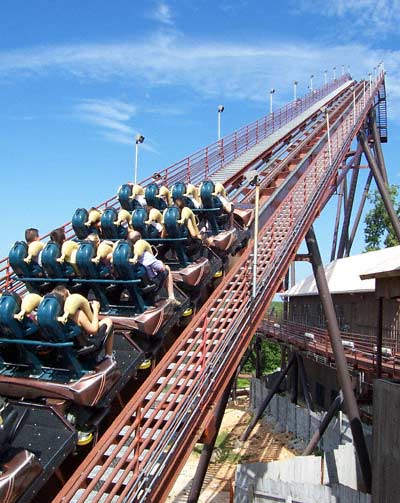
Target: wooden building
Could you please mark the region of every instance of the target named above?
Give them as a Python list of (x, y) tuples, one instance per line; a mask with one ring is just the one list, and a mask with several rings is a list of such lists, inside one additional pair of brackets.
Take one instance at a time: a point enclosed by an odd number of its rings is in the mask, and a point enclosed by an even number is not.
[[(352, 332), (376, 336), (379, 317), (381, 316), (383, 339), (390, 338), (396, 340), (396, 349), (400, 352), (400, 246), (394, 247), (336, 260), (327, 265), (325, 269), (337, 316), (340, 330), (344, 332)], [(289, 320), (310, 326), (325, 327), (325, 319), (314, 279), (311, 275), (284, 292), (283, 296), (288, 302), (288, 316)]]

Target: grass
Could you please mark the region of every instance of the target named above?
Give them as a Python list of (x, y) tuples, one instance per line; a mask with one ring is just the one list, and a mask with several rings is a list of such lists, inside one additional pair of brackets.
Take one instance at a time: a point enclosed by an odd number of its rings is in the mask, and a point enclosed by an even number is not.
[(236, 388), (239, 389), (248, 389), (250, 386), (250, 379), (244, 378), (238, 378), (237, 381)]
[[(212, 463), (221, 463), (228, 462), (232, 464), (238, 464), (241, 460), (241, 455), (238, 453), (232, 452), (235, 447), (235, 439), (231, 436), (230, 432), (225, 431), (221, 431), (218, 435), (215, 444), (213, 458)], [(200, 456), (202, 449), (202, 445), (197, 443), (194, 448), (193, 452)]]

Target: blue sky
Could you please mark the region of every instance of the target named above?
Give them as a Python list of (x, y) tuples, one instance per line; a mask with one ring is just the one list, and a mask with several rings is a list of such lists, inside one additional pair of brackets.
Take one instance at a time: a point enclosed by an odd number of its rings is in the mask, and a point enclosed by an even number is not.
[[(274, 106), (281, 106), (292, 98), (292, 81), (299, 80), (298, 94), (306, 93), (310, 74), (315, 74), (314, 86), (322, 85), (326, 68), (332, 76), (333, 65), (341, 74), (341, 65), (348, 65), (354, 78), (361, 79), (383, 58), (388, 73), (389, 131), (390, 143), (384, 147), (390, 178), (397, 184), (399, 173), (397, 155), (399, 141), (400, 93), (400, 0), (338, 0), (329, 4), (321, 0), (283, 0), (279, 2), (255, 0), (205, 0), (121, 1), (2, 0), (0, 8), (0, 161), (2, 180), (0, 254), (6, 255), (12, 243), (21, 238), (26, 227), (35, 226), (43, 233), (70, 219), (76, 207), (87, 207), (101, 202), (115, 193), (118, 186), (132, 177), (135, 133), (140, 132), (147, 138), (140, 152), (140, 178), (167, 166), (216, 139), (216, 112), (218, 104), (223, 103), (222, 132), (226, 134), (267, 113), (269, 88), (275, 87)], [(317, 224), (323, 250), (327, 250), (333, 227), (333, 209), (329, 208)], [(354, 251), (361, 251), (363, 244), (360, 238)]]

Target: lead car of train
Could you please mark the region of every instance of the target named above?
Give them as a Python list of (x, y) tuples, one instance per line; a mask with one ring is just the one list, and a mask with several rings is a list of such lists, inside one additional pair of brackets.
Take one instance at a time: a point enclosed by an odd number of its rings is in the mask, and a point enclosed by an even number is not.
[[(229, 260), (248, 244), (252, 208), (234, 208), (228, 200), (221, 184), (206, 180), (198, 187), (177, 183), (169, 189), (151, 182), (144, 190), (140, 185), (124, 184), (118, 190), (119, 208), (110, 207), (103, 211), (78, 209), (73, 216), (72, 225), (75, 235), (69, 239), (53, 239), (46, 243), (36, 240), (28, 243), (21, 241), (15, 243), (8, 256), (13, 273), (10, 289), (1, 292), (0, 304), (0, 500), (4, 503), (31, 501), (67, 457), (96, 441), (103, 422), (122, 392), (132, 394), (171, 341), (178, 336), (186, 321), (212, 292), (219, 278), (229, 267)], [(91, 323), (94, 317), (89, 301), (99, 302), (100, 318), (112, 319), (113, 354), (107, 354), (102, 337), (89, 337), (76, 319), (80, 309)], [(161, 282), (149, 276), (146, 264), (156, 258), (167, 267)], [(63, 285), (70, 295), (66, 298), (55, 292)], [(173, 278), (173, 292), (168, 291), (168, 274)]]

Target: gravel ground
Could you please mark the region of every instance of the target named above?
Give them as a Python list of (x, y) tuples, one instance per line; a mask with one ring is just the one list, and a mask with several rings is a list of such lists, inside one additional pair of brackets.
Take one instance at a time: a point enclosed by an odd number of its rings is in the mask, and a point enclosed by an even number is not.
[[(221, 434), (226, 437), (223, 446), (214, 450), (211, 463), (210, 463), (199, 501), (201, 503), (229, 503), (234, 480), (236, 465), (238, 463), (265, 462), (284, 459), (295, 455), (285, 445), (291, 437), (286, 434), (277, 434), (272, 432), (268, 425), (258, 424), (247, 442), (242, 447), (239, 439), (250, 420), (250, 416), (247, 412), (248, 402), (243, 400), (235, 405), (231, 403), (226, 410), (221, 428)], [(195, 473), (199, 457), (198, 452), (193, 451), (176, 482), (167, 500), (168, 503), (186, 503), (193, 477)]]

